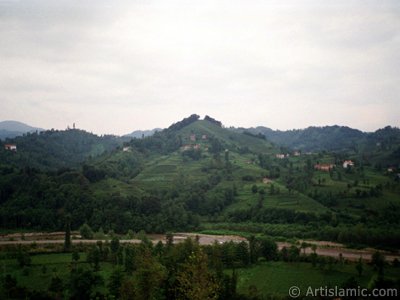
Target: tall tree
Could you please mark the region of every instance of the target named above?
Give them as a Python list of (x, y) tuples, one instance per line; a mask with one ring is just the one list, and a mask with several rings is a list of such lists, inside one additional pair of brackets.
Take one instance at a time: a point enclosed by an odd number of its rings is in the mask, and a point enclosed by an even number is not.
[(68, 214), (66, 217), (65, 226), (65, 232), (64, 247), (64, 251), (69, 251), (71, 247), (71, 218)]
[(208, 269), (208, 265), (207, 256), (200, 250), (193, 253), (189, 257), (187, 261), (183, 266), (181, 270), (177, 275), (178, 287), (177, 286), (178, 299), (205, 300), (217, 299), (218, 297), (219, 286), (214, 276)]

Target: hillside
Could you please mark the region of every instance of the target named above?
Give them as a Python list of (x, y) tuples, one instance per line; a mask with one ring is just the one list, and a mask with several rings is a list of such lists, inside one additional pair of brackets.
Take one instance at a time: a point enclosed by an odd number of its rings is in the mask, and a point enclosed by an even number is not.
[[(235, 131), (223, 127), (222, 123), (209, 117), (201, 120), (198, 115), (192, 115), (151, 136), (123, 142), (118, 138), (110, 136), (99, 137), (80, 130), (54, 131), (31, 134), (11, 140), (18, 146), (17, 152), (1, 149), (3, 165), (0, 169), (0, 222), (6, 228), (27, 227), (41, 229), (62, 230), (64, 216), (70, 215), (72, 228), (77, 228), (85, 221), (94, 229), (114, 230), (121, 233), (131, 229), (135, 231), (157, 232), (206, 229), (210, 230), (258, 233), (262, 232), (278, 238), (318, 238), (349, 243), (355, 241), (362, 244), (392, 246), (399, 242), (393, 236), (399, 236), (400, 196), (399, 180), (396, 171), (390, 172), (368, 162), (367, 158), (352, 150), (338, 153), (322, 152), (307, 154), (296, 153), (276, 146), (263, 136), (255, 133)], [(398, 149), (391, 144), (397, 142), (397, 129), (386, 128), (367, 142), (376, 146), (371, 153), (381, 157)], [(332, 165), (329, 171), (319, 170), (314, 167), (323, 164)], [(346, 168), (341, 163), (350, 159), (354, 162), (352, 167)], [(358, 226), (357, 237), (351, 233), (353, 226)], [(339, 128), (330, 128), (329, 132), (344, 132)], [(351, 135), (359, 133), (343, 129)], [(62, 167), (75, 167), (70, 170)], [(38, 169), (24, 168), (28, 166)]]
[(400, 129), (388, 126), (373, 132), (368, 133), (347, 127), (339, 126), (311, 127), (304, 129), (284, 131), (275, 131), (266, 127), (258, 126), (260, 127), (246, 129), (242, 128), (236, 129), (231, 129), (237, 132), (247, 132), (264, 136), (268, 140), (274, 143), (278, 146), (294, 150), (300, 150), (303, 152), (317, 152), (326, 151), (338, 153), (347, 153), (363, 159), (365, 164), (374, 165), (381, 167), (400, 166)]
[(314, 127), (309, 127), (305, 129), (282, 131), (275, 131), (265, 127), (260, 126), (255, 128), (249, 128), (248, 131), (255, 133), (261, 133), (269, 140), (278, 145), (294, 149), (306, 151), (314, 151), (314, 152), (326, 150), (331, 151), (354, 150), (361, 143), (365, 141), (367, 134), (355, 129), (343, 126), (339, 126)]
[[(77, 167), (87, 159), (91, 157), (97, 156), (107, 151), (111, 151), (120, 145), (118, 138), (111, 136), (106, 136), (100, 137), (82, 130), (73, 129), (63, 131), (53, 130), (30, 133), (7, 140), (1, 143), (0, 156), (2, 164), (19, 168), (26, 167), (37, 168), (43, 170), (56, 170), (60, 168), (70, 168)], [(5, 150), (4, 144), (15, 144), (18, 151), (13, 151)]]

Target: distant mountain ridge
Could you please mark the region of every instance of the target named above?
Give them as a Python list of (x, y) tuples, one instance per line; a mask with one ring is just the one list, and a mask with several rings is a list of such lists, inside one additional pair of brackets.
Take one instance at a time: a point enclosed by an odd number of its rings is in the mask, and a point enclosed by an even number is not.
[(307, 151), (321, 151), (326, 150), (333, 151), (343, 149), (352, 149), (355, 145), (365, 141), (368, 134), (359, 130), (344, 126), (333, 125), (335, 126), (314, 127), (314, 126), (303, 129), (299, 129), (283, 131), (277, 130), (276, 131), (266, 127), (260, 126), (254, 128), (242, 129), (251, 133), (264, 135), (270, 141), (278, 145), (295, 149)]
[[(305, 152), (319, 152), (324, 151), (342, 153), (348, 152), (356, 154), (363, 153), (364, 157), (378, 165), (400, 165), (400, 129), (396, 127), (387, 126), (372, 132), (365, 132), (345, 126), (333, 125), (335, 126), (313, 127), (302, 129), (284, 131), (274, 130), (261, 126), (253, 128), (232, 128), (230, 129), (245, 133), (264, 136), (268, 140), (280, 147), (293, 150), (299, 150)], [(286, 149), (281, 149), (282, 152)]]
[(44, 131), (44, 129), (36, 127), (33, 127), (24, 123), (17, 121), (9, 120), (5, 120), (7, 121), (1, 121), (0, 124), (0, 139), (12, 138), (23, 135), (24, 134), (29, 132)]
[(140, 138), (145, 137), (151, 136), (155, 133), (164, 130), (161, 128), (153, 128), (155, 129), (147, 130), (136, 130), (130, 133), (123, 136), (124, 137)]

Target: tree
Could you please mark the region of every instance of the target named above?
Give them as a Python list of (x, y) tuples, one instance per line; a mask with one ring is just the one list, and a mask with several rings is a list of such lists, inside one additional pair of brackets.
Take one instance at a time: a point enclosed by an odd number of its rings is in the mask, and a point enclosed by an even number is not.
[(64, 251), (69, 251), (71, 247), (71, 223), (70, 216), (68, 216), (66, 217), (65, 228), (65, 232), (64, 247)]
[(145, 248), (138, 262), (139, 266), (135, 273), (135, 284), (136, 282), (135, 291), (136, 299), (141, 300), (154, 299), (158, 299), (159, 295), (161, 292), (161, 285), (166, 277), (166, 272), (165, 267), (158, 262), (152, 257), (149, 249)]
[(120, 299), (123, 300), (129, 300), (136, 299), (135, 296), (135, 282), (133, 279), (129, 278), (130, 279), (124, 279), (121, 284), (120, 293)]
[(56, 275), (52, 277), (49, 287), (48, 286), (48, 291), (52, 293), (53, 294), (55, 299), (61, 299), (61, 295), (63, 291), (63, 283), (61, 279)]
[(94, 234), (92, 230), (88, 224), (86, 223), (84, 223), (79, 229), (81, 237), (84, 239), (92, 239)]
[(19, 246), (18, 248), (17, 257), (16, 257), (19, 265), (21, 268), (32, 265), (31, 264), (31, 259), (29, 253), (25, 251)]
[(200, 250), (191, 254), (188, 259), (183, 265), (181, 271), (177, 275), (177, 279), (178, 285), (177, 289), (178, 295), (178, 299), (204, 300), (211, 299), (218, 299), (218, 291), (219, 287), (215, 279), (208, 269), (207, 256)]
[(86, 270), (80, 268), (76, 269), (72, 269), (69, 280), (68, 284), (70, 297), (71, 300), (87, 300), (95, 298), (93, 294), (95, 287), (103, 284), (103, 280), (101, 276), (95, 273), (91, 270)]
[(128, 245), (129, 246), (125, 247), (125, 259), (124, 264), (125, 266), (125, 270), (129, 275), (130, 273), (131, 275), (135, 268), (135, 251), (133, 247)]
[(288, 250), (286, 246), (285, 246), (281, 249), (280, 253), (282, 260), (286, 262), (289, 260), (289, 255)]
[(309, 244), (303, 241), (301, 244), (301, 248), (303, 251), (303, 255), (307, 254), (305, 252), (308, 247), (309, 247)]
[(293, 245), (289, 248), (289, 260), (293, 262), (297, 261), (299, 259), (300, 249)]
[(90, 263), (94, 270), (97, 271), (100, 269), (100, 261), (101, 255), (99, 247), (96, 245), (97, 246), (93, 246), (89, 251), (87, 257), (87, 262)]
[(260, 240), (259, 238), (260, 249), (261, 255), (267, 260), (273, 260), (276, 258), (277, 254), (277, 244), (272, 240), (268, 238), (261, 238)]
[(166, 245), (167, 249), (171, 249), (173, 245), (174, 239), (173, 233), (169, 232), (167, 232), (166, 235)]
[(316, 244), (312, 244), (311, 247), (312, 250), (315, 255), (316, 253), (317, 248)]
[(359, 277), (363, 276), (362, 275), (363, 269), (363, 265), (362, 258), (360, 257), (355, 267), (358, 273)]
[(253, 184), (255, 185), (252, 185), (252, 189), (251, 187), (252, 193), (255, 193), (253, 194), (257, 193), (258, 189), (257, 185)]
[(110, 276), (108, 286), (110, 294), (114, 296), (116, 298), (114, 299), (119, 299), (120, 295), (120, 290), (122, 283), (124, 275), (121, 268), (119, 267), (115, 267), (112, 272)]
[(78, 250), (75, 248), (72, 253), (72, 260), (76, 263), (80, 258), (80, 256)]
[(375, 270), (377, 270), (379, 275), (383, 275), (383, 273), (385, 262), (385, 258), (383, 254), (381, 252), (377, 251), (373, 253), (371, 260), (371, 264), (374, 266)]
[(249, 250), (248, 243), (247, 244), (244, 240), (236, 245), (236, 256), (239, 261), (240, 261), (241, 265), (247, 266), (250, 262)]
[(259, 247), (256, 239), (254, 235), (251, 235), (248, 239), (249, 245), (249, 249), (250, 261), (251, 263), (255, 263), (257, 260), (259, 256)]
[(117, 236), (113, 237), (110, 243), (110, 246), (112, 254), (113, 261), (116, 265), (117, 264), (119, 263), (118, 258), (118, 254), (120, 246), (119, 240)]
[(4, 278), (3, 288), (6, 294), (7, 294), (7, 298), (15, 298), (14, 295), (14, 294), (18, 293), (18, 289), (17, 282), (16, 278), (9, 274), (7, 274)]

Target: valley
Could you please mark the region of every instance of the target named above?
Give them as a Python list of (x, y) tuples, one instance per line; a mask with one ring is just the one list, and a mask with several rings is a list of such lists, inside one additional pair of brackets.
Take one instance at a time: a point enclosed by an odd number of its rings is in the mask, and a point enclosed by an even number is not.
[[(186, 268), (204, 268), (198, 276), (205, 276), (204, 283), (211, 288), (210, 281), (218, 282), (218, 291), (211, 289), (209, 293), (218, 293), (220, 299), (262, 299), (269, 296), (283, 298), (288, 284), (280, 285), (271, 278), (287, 272), (298, 274), (290, 280), (300, 281), (305, 271), (312, 275), (312, 285), (318, 284), (318, 276), (341, 285), (352, 283), (396, 286), (400, 254), (400, 190), (399, 165), (400, 134), (397, 128), (384, 128), (376, 133), (360, 134), (335, 127), (333, 133), (326, 128), (312, 129), (312, 137), (306, 139), (309, 131), (291, 133), (293, 143), (279, 144), (275, 134), (273, 143), (261, 131), (226, 128), (218, 121), (210, 117), (200, 119), (198, 115), (192, 115), (167, 128), (139, 138), (94, 135), (79, 129), (30, 133), (2, 142), (0, 170), (0, 262), (7, 271), (12, 288), (1, 289), (2, 294), (10, 292), (16, 297), (38, 294), (57, 298), (61, 290), (54, 287), (54, 292), (46, 294), (44, 286), (63, 283), (71, 294), (81, 291), (71, 286), (78, 276), (92, 276), (94, 281), (86, 288), (92, 293), (81, 297), (112, 295), (122, 298), (142, 294), (143, 290), (119, 290), (129, 282), (146, 284), (144, 270), (152, 269), (152, 285), (166, 288), (163, 295), (171, 298), (184, 281), (168, 283), (165, 279), (188, 275)], [(322, 141), (329, 139), (354, 139), (342, 143), (339, 150), (326, 141), (317, 147), (315, 135)], [(40, 276), (42, 289), (36, 290), (28, 281), (33, 276)], [(51, 274), (38, 275), (39, 268), (47, 269), (47, 265), (61, 267)], [(261, 283), (259, 275), (272, 280), (270, 285)], [(109, 285), (117, 279), (118, 290), (110, 290)], [(235, 290), (227, 282), (237, 285), (236, 295), (228, 294)], [(189, 260), (192, 252), (196, 254), (196, 261)], [(306, 146), (297, 144), (300, 139)]]

